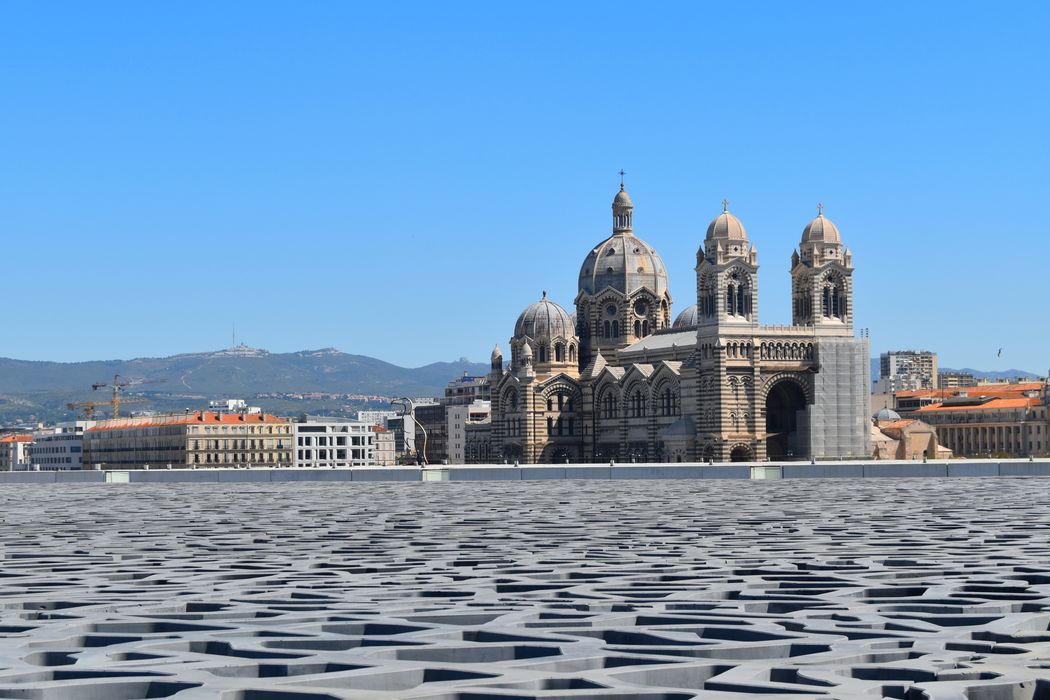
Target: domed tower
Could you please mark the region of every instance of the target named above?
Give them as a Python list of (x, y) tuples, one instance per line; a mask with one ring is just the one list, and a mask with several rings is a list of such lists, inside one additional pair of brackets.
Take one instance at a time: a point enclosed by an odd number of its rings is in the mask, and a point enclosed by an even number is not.
[(749, 243), (745, 227), (741, 221), (728, 211), (728, 201), (723, 200), (723, 212), (711, 222), (708, 227), (703, 245), (697, 252), (697, 325), (748, 324), (758, 323), (757, 250)]
[(823, 213), (823, 204), (818, 206), (818, 216), (809, 223), (803, 231), (799, 250), (792, 253), (792, 300), (794, 325), (817, 326), (825, 330), (841, 329), (844, 334), (852, 334), (853, 317), (852, 302), (852, 277), (853, 267), (851, 252), (844, 247), (838, 228)]
[(578, 378), (579, 342), (571, 317), (565, 309), (549, 299), (545, 290), (540, 300), (530, 305), (523, 311), (516, 322), (514, 336), (511, 340), (511, 367), (513, 371), (526, 374), (533, 373), (540, 376), (563, 374)]
[(725, 460), (760, 455), (759, 440), (756, 436), (756, 426), (759, 414), (755, 406), (757, 379), (753, 349), (758, 323), (757, 251), (749, 240), (744, 224), (729, 211), (728, 201), (723, 200), (723, 211), (708, 226), (704, 241), (697, 253), (697, 314), (696, 393), (687, 399), (683, 391), (683, 411), (690, 410), (696, 418), (696, 447), (703, 459)]
[(502, 351), (498, 344), (495, 345), (490, 358), (490, 366), (489, 381), (490, 387), (494, 386), (498, 383), (504, 372)]
[(633, 234), (633, 204), (622, 182), (612, 204), (613, 233), (589, 252), (580, 269), (578, 294), (576, 298), (576, 325), (581, 345), (580, 364), (586, 364), (597, 349), (609, 354), (670, 325), (671, 299), (666, 268), (658, 252)]

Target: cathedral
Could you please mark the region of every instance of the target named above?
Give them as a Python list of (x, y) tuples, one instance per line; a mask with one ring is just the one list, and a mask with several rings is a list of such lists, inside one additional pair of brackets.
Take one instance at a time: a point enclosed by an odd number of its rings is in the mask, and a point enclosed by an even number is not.
[(869, 457), (869, 342), (853, 333), (852, 257), (837, 228), (819, 209), (790, 257), (792, 325), (760, 325), (757, 251), (744, 226), (723, 201), (723, 211), (710, 224), (696, 254), (696, 302), (673, 317), (667, 270), (659, 253), (634, 234), (632, 201), (622, 184), (612, 203), (612, 234), (589, 251), (581, 265), (573, 314), (546, 295), (519, 314), (509, 346), (509, 365), (498, 346), (493, 351), (489, 379), (492, 405), (491, 454), (520, 463), (749, 461)]

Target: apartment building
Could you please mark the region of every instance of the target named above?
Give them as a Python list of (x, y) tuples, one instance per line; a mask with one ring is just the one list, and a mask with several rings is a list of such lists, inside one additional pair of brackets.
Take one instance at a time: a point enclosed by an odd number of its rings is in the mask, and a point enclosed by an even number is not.
[(293, 424), (294, 444), (294, 466), (310, 468), (342, 468), (375, 465), (376, 433), (376, 426), (369, 423), (322, 419), (310, 419)]
[(100, 421), (83, 432), (83, 462), (89, 466), (100, 465), (105, 469), (140, 468), (148, 465), (155, 468), (183, 468), (248, 466), (289, 467), (292, 462), (292, 435), (290, 421), (268, 414), (198, 412), (114, 419)]

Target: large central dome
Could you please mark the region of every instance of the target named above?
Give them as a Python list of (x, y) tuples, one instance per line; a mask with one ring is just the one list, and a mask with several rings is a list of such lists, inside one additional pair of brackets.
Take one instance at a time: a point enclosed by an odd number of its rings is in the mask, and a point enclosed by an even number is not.
[(633, 205), (622, 185), (613, 202), (614, 233), (591, 251), (582, 264), (579, 276), (579, 291), (592, 295), (600, 292), (607, 287), (628, 295), (642, 288), (649, 289), (655, 296), (661, 296), (668, 291), (668, 278), (666, 268), (659, 254), (645, 242), (633, 235), (632, 223), (633, 215)]
[(660, 255), (645, 242), (632, 234), (615, 234), (601, 243), (588, 254), (581, 268), (579, 278), (579, 291), (594, 295), (608, 286), (626, 295), (644, 287), (659, 296), (668, 291), (668, 279), (666, 269)]

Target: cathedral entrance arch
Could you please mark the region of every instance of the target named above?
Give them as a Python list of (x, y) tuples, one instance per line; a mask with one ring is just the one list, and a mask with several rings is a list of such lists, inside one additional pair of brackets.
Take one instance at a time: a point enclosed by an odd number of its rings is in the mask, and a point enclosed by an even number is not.
[(745, 462), (752, 461), (753, 457), (751, 449), (745, 445), (735, 445), (730, 452), (730, 462)]
[(765, 408), (766, 414), (766, 442), (767, 457), (772, 460), (794, 457), (803, 457), (804, 443), (800, 438), (800, 412), (805, 411), (807, 403), (805, 393), (799, 384), (792, 380), (780, 380), (767, 393)]

